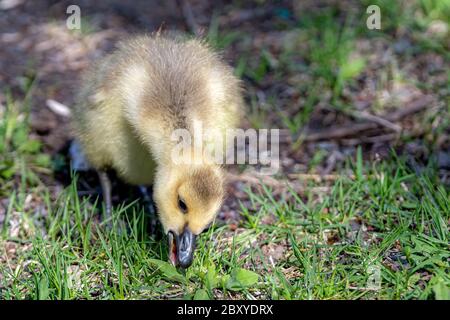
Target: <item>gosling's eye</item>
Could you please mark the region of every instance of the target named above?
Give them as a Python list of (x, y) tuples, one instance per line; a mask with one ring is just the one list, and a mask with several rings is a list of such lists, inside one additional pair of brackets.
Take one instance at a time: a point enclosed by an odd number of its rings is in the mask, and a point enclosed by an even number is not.
[(187, 213), (188, 209), (186, 204), (184, 200), (179, 197), (178, 200), (178, 205), (180, 209), (183, 213)]

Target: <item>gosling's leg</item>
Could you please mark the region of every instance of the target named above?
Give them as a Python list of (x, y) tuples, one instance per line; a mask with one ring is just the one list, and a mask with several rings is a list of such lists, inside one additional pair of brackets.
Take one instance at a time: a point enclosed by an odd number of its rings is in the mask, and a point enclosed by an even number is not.
[(98, 171), (97, 170), (99, 178), (102, 190), (103, 198), (105, 205), (105, 212), (104, 221), (108, 221), (109, 226), (111, 224), (112, 210), (111, 191), (112, 187), (111, 186), (111, 182), (108, 175), (106, 171), (102, 170)]
[(150, 218), (150, 234), (151, 234), (155, 235), (156, 231), (157, 221), (156, 212), (156, 208), (155, 204), (153, 200), (152, 192), (151, 188), (146, 187), (141, 185), (140, 187), (139, 185), (139, 190), (143, 198), (145, 206), (149, 214)]

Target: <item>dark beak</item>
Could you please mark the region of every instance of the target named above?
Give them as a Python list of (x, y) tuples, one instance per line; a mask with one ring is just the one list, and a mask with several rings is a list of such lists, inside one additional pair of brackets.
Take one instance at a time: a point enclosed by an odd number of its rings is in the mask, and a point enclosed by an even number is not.
[(179, 265), (183, 268), (188, 268), (192, 264), (194, 251), (195, 250), (196, 236), (186, 227), (181, 235), (176, 237), (177, 245), (177, 261)]
[(196, 236), (186, 227), (183, 232), (179, 235), (175, 235), (173, 232), (169, 232), (168, 236), (169, 244), (169, 258), (173, 265), (182, 267), (183, 268), (188, 268), (192, 264), (194, 251), (195, 251)]

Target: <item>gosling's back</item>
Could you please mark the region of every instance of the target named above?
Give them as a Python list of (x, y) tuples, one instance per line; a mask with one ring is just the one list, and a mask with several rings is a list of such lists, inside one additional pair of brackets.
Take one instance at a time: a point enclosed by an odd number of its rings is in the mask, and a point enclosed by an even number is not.
[(120, 43), (116, 51), (99, 62), (85, 75), (74, 112), (74, 126), (75, 132), (91, 164), (98, 169), (112, 167), (128, 182), (136, 184), (150, 184), (153, 179), (155, 166), (162, 161), (170, 161), (171, 137), (173, 130), (182, 128), (192, 131), (194, 121), (200, 121), (205, 129), (223, 130), (237, 125), (240, 117), (242, 100), (239, 82), (233, 75), (232, 71), (204, 42), (194, 39), (170, 38), (156, 35), (139, 37)]

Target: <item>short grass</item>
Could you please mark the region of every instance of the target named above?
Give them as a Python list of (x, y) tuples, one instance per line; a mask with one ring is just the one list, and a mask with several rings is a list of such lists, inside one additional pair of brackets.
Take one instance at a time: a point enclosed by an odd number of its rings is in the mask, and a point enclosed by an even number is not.
[[(251, 205), (241, 209), (243, 220), (234, 232), (227, 225), (215, 226), (200, 236), (194, 265), (186, 271), (177, 270), (167, 262), (167, 247), (164, 240), (157, 240), (148, 235), (145, 214), (138, 204), (131, 203), (114, 208), (115, 227), (110, 231), (98, 222), (99, 207), (93, 199), (79, 197), (75, 175), (70, 185), (55, 198), (50, 189), (37, 179), (28, 179), (37, 168), (32, 160), (24, 163), (22, 159), (39, 157), (39, 146), (31, 151), (19, 145), (7, 148), (2, 154), (2, 165), (14, 157), (15, 165), (1, 172), (12, 182), (3, 184), (2, 195), (8, 195), (0, 236), (0, 298), (5, 299), (78, 299), (205, 298), (337, 299), (377, 298), (382, 299), (448, 299), (450, 292), (448, 233), (450, 206), (448, 189), (440, 185), (433, 162), (419, 174), (412, 171), (401, 158), (393, 156), (391, 160), (370, 165), (363, 162), (361, 154), (347, 164), (348, 176), (343, 175), (327, 190), (314, 188), (321, 184), (309, 184), (302, 194), (291, 189), (280, 199), (274, 199), (270, 189), (265, 186), (261, 192), (248, 191)], [(23, 114), (19, 112), (14, 125), (7, 113), (0, 126), (3, 142), (25, 129), (26, 123), (19, 120)]]
[[(73, 175), (71, 183), (63, 191), (54, 186), (52, 176), (58, 164), (43, 152), (42, 145), (29, 129), (29, 104), (33, 88), (30, 80), (24, 88), (24, 101), (10, 98), (0, 109), (0, 299), (165, 299), (169, 298), (208, 299), (450, 299), (449, 252), (450, 190), (440, 182), (436, 161), (432, 156), (420, 170), (406, 158), (393, 153), (386, 159), (371, 163), (363, 160), (361, 149), (347, 160), (340, 177), (332, 183), (308, 181), (300, 191), (288, 186), (281, 197), (274, 198), (270, 189), (247, 190), (249, 201), (242, 204), (240, 211), (242, 219), (236, 229), (219, 222), (200, 236), (194, 264), (186, 271), (178, 270), (167, 263), (167, 247), (165, 240), (150, 236), (147, 231), (148, 219), (139, 203), (126, 203), (113, 209), (115, 228), (109, 230), (99, 222), (101, 206), (97, 199), (81, 196), (77, 190), (77, 176)], [(244, 54), (236, 63), (236, 72), (249, 84), (263, 91), (267, 81), (284, 82), (291, 75), (301, 73), (310, 77), (293, 88), (306, 95), (305, 101), (295, 114), (281, 110), (275, 93), (268, 91), (263, 105), (254, 91), (249, 92), (250, 123), (256, 127), (267, 127), (268, 117), (276, 113), (280, 125), (296, 134), (308, 121), (316, 103), (329, 93), (331, 106), (343, 110), (351, 109), (342, 93), (354, 85), (367, 66), (365, 57), (355, 58), (351, 54), (357, 40), (365, 37), (384, 38), (393, 43), (397, 28), (413, 30), (409, 36), (412, 43), (409, 55), (434, 52), (448, 58), (444, 39), (428, 37), (424, 34), (432, 20), (448, 18), (449, 1), (419, 0), (411, 6), (382, 0), (365, 2), (382, 7), (384, 31), (378, 33), (355, 27), (360, 16), (337, 22), (341, 15), (332, 8), (307, 14), (292, 30), (297, 42), (306, 44), (303, 50), (287, 46), (276, 58), (267, 50)], [(234, 31), (221, 30), (214, 19), (207, 38), (218, 49), (230, 46), (246, 37)], [(424, 121), (424, 126), (430, 126), (429, 139), (432, 143), (448, 129), (448, 103), (434, 119)], [(324, 160), (319, 151), (309, 166)], [(448, 88), (436, 88), (436, 96), (448, 93)]]

